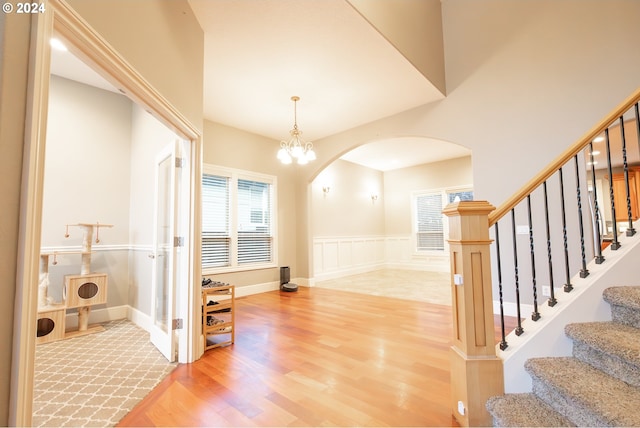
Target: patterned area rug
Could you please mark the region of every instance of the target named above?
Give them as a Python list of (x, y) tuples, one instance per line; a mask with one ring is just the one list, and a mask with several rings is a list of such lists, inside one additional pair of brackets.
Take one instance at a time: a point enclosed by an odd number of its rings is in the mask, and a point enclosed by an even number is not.
[(36, 351), (33, 414), (33, 427), (92, 426), (108, 427), (114, 426), (166, 376), (175, 368), (176, 364), (168, 363), (164, 357), (150, 342), (148, 333), (126, 319), (104, 324), (105, 331), (85, 336), (38, 345)]

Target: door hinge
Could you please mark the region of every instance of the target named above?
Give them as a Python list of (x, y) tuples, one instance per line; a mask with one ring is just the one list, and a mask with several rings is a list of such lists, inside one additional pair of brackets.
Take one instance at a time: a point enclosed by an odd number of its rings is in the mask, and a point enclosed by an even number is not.
[(175, 238), (174, 236), (174, 247), (183, 247), (184, 245), (184, 237), (179, 236), (181, 237), (176, 236)]
[(172, 330), (176, 330), (183, 329), (183, 319), (173, 319), (172, 322)]
[(182, 168), (184, 164), (184, 159), (179, 157), (176, 157), (175, 160), (175, 167), (178, 168)]

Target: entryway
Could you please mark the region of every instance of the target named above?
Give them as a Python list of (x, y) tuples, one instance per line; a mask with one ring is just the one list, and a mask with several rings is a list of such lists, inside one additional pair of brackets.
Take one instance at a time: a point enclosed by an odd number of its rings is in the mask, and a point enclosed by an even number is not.
[[(29, 144), (33, 149), (25, 152), (26, 187), (25, 198), (33, 202), (29, 216), (23, 219), (25, 251), (22, 268), (24, 280), (18, 289), (33, 290), (23, 292), (21, 311), (26, 314), (15, 366), (15, 380), (20, 386), (15, 398), (13, 410), (17, 425), (31, 425), (35, 350), (32, 337), (36, 336), (37, 287), (30, 288), (38, 282), (42, 246), (49, 246), (49, 263), (56, 267), (48, 282), (58, 284), (46, 304), (62, 304), (65, 300), (62, 284), (71, 271), (78, 272), (80, 263), (67, 249), (84, 245), (85, 235), (71, 230), (78, 225), (93, 224), (100, 233), (95, 239), (89, 271), (105, 272), (109, 285), (93, 284), (100, 290), (107, 289), (105, 305), (101, 302), (91, 308), (90, 323), (126, 318), (150, 331), (157, 321), (151, 315), (156, 310), (164, 324), (173, 325), (170, 307), (164, 304), (172, 301), (178, 315), (184, 317), (182, 334), (167, 332), (176, 348), (180, 362), (190, 362), (198, 357), (198, 341), (194, 339), (197, 328), (195, 309), (200, 297), (191, 287), (200, 270), (194, 236), (200, 235), (193, 219), (199, 208), (199, 195), (195, 188), (199, 185), (201, 135), (134, 70), (122, 63), (122, 58), (73, 15), (53, 11), (42, 17), (34, 34), (33, 74), (34, 86), (27, 125)], [(80, 128), (86, 128), (84, 134), (72, 142), (62, 138), (59, 145), (51, 144), (46, 128), (49, 113), (46, 101), (58, 83), (86, 95), (92, 88), (64, 79), (52, 84), (48, 75), (49, 39), (55, 31), (70, 49), (117, 87), (122, 94), (108, 94), (100, 105), (123, 103), (116, 98), (130, 98), (137, 101), (123, 112), (110, 105), (111, 112), (131, 122), (124, 130), (90, 121), (72, 124), (69, 129), (73, 139)], [(156, 199), (157, 155), (168, 145), (176, 145), (182, 150), (182, 161), (171, 160), (187, 187), (167, 198), (178, 210), (170, 210), (169, 223), (179, 211), (185, 215), (174, 231), (165, 230), (166, 222), (154, 222)], [(152, 267), (159, 257), (169, 255), (183, 262), (170, 270), (159, 269), (155, 271), (169, 272), (169, 287), (159, 287), (158, 305), (154, 305), (150, 285), (157, 276)], [(158, 223), (163, 231), (173, 236), (171, 250), (153, 239)], [(71, 123), (86, 112), (81, 103), (74, 106), (76, 113), (64, 111)], [(60, 162), (52, 170), (44, 162), (46, 150), (48, 160)], [(88, 366), (77, 378), (95, 375)], [(69, 152), (59, 151), (68, 143), (76, 146)], [(171, 289), (178, 290), (179, 299), (170, 299)], [(169, 350), (168, 357), (172, 360), (176, 354)], [(75, 317), (67, 313), (64, 321)], [(167, 189), (176, 190), (173, 183)], [(75, 254), (83, 260), (85, 254)], [(97, 227), (108, 224), (114, 227)]]
[[(54, 50), (52, 54), (45, 164), (41, 249), (41, 272), (38, 309), (38, 331), (34, 399), (35, 425), (85, 425), (93, 420), (113, 424), (110, 418), (130, 409), (137, 394), (150, 391), (161, 375), (169, 372), (177, 356), (177, 335), (171, 327), (175, 309), (175, 287), (187, 271), (182, 247), (174, 246), (173, 237), (183, 235), (181, 217), (188, 217), (188, 201), (182, 196), (188, 194), (190, 146), (147, 112), (105, 81), (100, 86), (100, 77), (66, 50)], [(144, 348), (150, 373), (134, 364)], [(94, 286), (98, 299), (79, 292), (86, 286)], [(42, 321), (56, 320), (49, 334), (40, 328)], [(73, 282), (85, 282), (75, 293)], [(137, 344), (134, 349), (127, 346), (130, 340)], [(118, 367), (131, 372), (127, 382), (127, 376)], [(118, 383), (118, 391), (111, 391), (114, 382)], [(80, 70), (76, 76), (68, 70)], [(55, 355), (62, 359), (56, 365)], [(97, 337), (78, 337), (89, 334)]]

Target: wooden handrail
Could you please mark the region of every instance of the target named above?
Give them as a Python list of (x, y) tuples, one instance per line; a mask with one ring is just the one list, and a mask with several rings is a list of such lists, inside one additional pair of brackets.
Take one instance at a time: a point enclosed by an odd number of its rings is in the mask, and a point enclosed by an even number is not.
[(539, 186), (581, 151), (611, 124), (640, 100), (640, 87), (636, 91), (581, 138), (564, 152), (543, 170), (535, 176), (518, 191), (508, 199), (489, 215), (489, 228), (493, 225), (535, 190)]

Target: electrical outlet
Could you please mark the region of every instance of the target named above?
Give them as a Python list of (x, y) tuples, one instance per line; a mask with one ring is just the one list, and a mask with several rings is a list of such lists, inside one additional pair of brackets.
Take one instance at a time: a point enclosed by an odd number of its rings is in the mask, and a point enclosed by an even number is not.
[(459, 414), (464, 416), (466, 412), (466, 409), (463, 402), (462, 401), (458, 401), (457, 405), (458, 411)]
[(516, 234), (521, 235), (529, 235), (529, 226), (525, 225), (517, 225), (516, 228)]
[(550, 297), (551, 295), (551, 287), (549, 286), (542, 286), (542, 295), (546, 297)]

